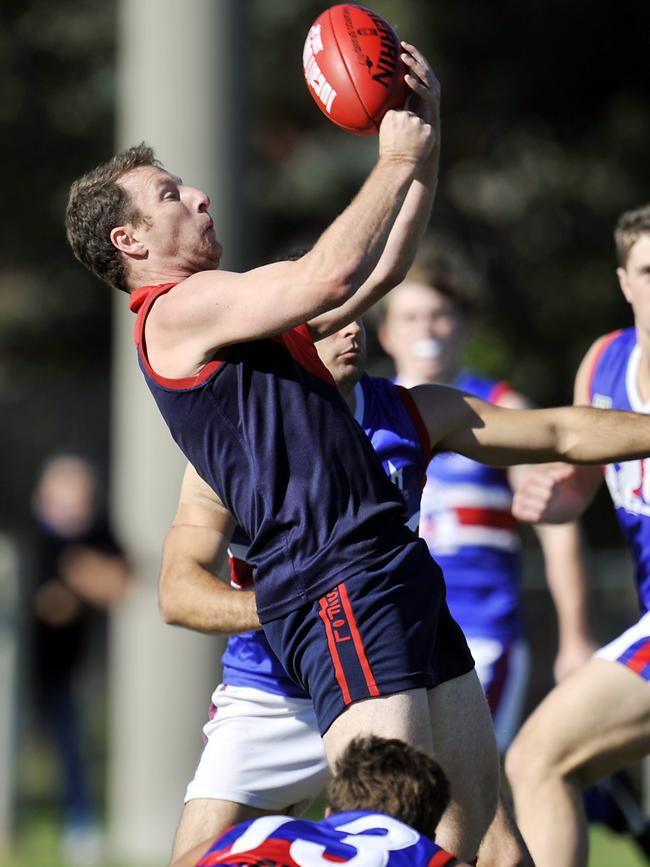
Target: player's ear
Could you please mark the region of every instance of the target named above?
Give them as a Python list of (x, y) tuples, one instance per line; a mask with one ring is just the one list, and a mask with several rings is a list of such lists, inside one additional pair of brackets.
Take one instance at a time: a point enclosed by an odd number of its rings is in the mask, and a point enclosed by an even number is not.
[(126, 255), (138, 258), (143, 258), (147, 255), (147, 250), (145, 246), (128, 226), (119, 226), (112, 229), (110, 233), (110, 240), (114, 247)]
[(628, 303), (632, 303), (629, 286), (627, 271), (624, 267), (618, 267), (616, 271), (620, 287), (625, 298)]

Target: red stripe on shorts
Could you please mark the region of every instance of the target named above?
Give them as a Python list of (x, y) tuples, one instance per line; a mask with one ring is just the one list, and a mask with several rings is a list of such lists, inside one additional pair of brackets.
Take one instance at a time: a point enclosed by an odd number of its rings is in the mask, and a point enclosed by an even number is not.
[(323, 597), (320, 601), (320, 616), (324, 624), (329, 648), (337, 682), (342, 693), (344, 704), (346, 705), (350, 704), (351, 700), (349, 689), (343, 668), (341, 662), (334, 637), (330, 620), (327, 613), (328, 605), (327, 597)]
[(428, 863), (428, 867), (443, 867), (446, 865), (451, 864), (454, 860), (453, 856), (446, 852), (441, 850), (434, 855)]
[(639, 675), (642, 670), (650, 661), (650, 641), (638, 649), (639, 650), (624, 664)]
[(364, 675), (369, 691), (370, 695), (375, 696), (379, 696), (379, 690), (376, 684), (374, 677), (364, 649), (362, 640), (353, 613), (345, 585), (341, 584), (339, 588), (341, 600), (347, 618), (354, 644)]

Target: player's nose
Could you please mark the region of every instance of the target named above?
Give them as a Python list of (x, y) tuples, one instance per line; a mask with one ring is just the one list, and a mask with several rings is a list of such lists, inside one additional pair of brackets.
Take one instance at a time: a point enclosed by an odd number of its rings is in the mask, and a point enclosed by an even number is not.
[(193, 205), (195, 206), (198, 212), (204, 212), (209, 208), (211, 201), (208, 194), (196, 188), (191, 188), (191, 197)]

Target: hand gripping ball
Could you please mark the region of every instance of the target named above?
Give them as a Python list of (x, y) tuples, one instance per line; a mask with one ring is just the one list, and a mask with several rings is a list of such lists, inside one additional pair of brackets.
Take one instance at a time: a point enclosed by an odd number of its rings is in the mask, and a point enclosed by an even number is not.
[(407, 69), (400, 57), (402, 49), (396, 32), (382, 17), (365, 7), (349, 4), (341, 4), (329, 8), (320, 15), (309, 30), (303, 52), (304, 75), (309, 90), (317, 105), (331, 121), (349, 131), (363, 135), (377, 135), (380, 121), (389, 109), (402, 108), (410, 91), (404, 80)]

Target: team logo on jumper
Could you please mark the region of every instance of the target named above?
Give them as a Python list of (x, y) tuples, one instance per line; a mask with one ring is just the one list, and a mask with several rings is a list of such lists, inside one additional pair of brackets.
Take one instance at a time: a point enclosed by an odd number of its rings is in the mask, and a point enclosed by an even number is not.
[(404, 476), (404, 466), (396, 467), (389, 459), (387, 462), (387, 473), (392, 483), (404, 494), (406, 490), (406, 486)]
[(333, 638), (336, 643), (349, 641), (351, 638), (350, 630), (346, 614), (343, 608), (339, 588), (335, 587), (324, 596), (321, 600), (321, 606), (322, 612), (330, 623)]
[(606, 480), (614, 505), (632, 514), (650, 515), (650, 465), (648, 459), (611, 464), (606, 467)]

